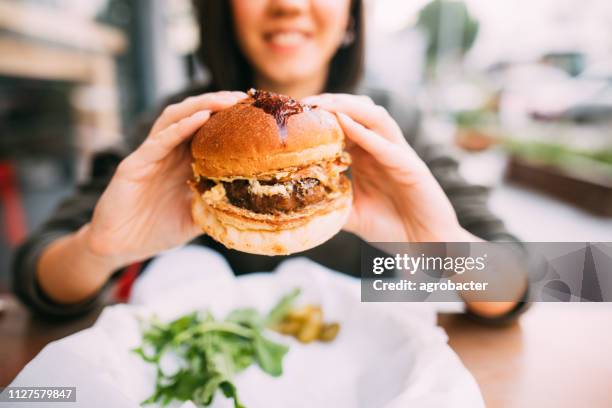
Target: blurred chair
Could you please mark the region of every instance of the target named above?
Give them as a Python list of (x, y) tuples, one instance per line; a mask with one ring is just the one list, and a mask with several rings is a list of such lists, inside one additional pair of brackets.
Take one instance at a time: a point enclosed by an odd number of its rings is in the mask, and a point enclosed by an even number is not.
[(4, 231), (2, 233), (4, 239), (11, 247), (15, 247), (23, 241), (27, 234), (27, 226), (25, 213), (18, 187), (18, 182), (13, 165), (9, 162), (0, 162), (0, 203), (2, 210), (0, 213), (3, 218)]

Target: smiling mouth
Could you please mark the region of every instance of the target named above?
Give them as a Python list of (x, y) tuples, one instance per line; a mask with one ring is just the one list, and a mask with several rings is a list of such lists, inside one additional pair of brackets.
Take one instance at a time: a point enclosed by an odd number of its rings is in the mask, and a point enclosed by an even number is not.
[(297, 31), (279, 31), (265, 34), (264, 39), (266, 43), (275, 48), (282, 49), (293, 49), (298, 47), (303, 44), (309, 39), (309, 35), (306, 33), (301, 31)]

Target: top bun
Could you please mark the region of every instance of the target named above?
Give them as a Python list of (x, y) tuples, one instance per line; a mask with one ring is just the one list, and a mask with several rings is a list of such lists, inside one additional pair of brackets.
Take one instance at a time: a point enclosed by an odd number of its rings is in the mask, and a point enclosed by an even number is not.
[(249, 98), (229, 108), (214, 114), (195, 135), (191, 147), (197, 173), (204, 177), (213, 178), (251, 177), (293, 167), (300, 167), (324, 160), (331, 160), (341, 155), (344, 145), (344, 135), (334, 115), (324, 110), (300, 103), (288, 97), (260, 91), (250, 90)]

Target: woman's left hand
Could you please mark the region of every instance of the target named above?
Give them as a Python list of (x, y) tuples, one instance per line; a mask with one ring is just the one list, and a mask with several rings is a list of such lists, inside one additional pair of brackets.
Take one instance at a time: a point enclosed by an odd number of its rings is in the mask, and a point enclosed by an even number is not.
[[(353, 209), (345, 228), (369, 242), (459, 242), (482, 241), (459, 226), (455, 211), (444, 192), (426, 165), (406, 141), (399, 127), (384, 108), (376, 105), (367, 97), (342, 94), (325, 94), (306, 98), (305, 102), (336, 113), (347, 138), (347, 149), (352, 156), (352, 176), (354, 196)], [(463, 297), (472, 312), (488, 318), (503, 316), (515, 307), (518, 302), (472, 302), (468, 294)], [(517, 275), (518, 299), (524, 292), (524, 277)]]
[(368, 97), (343, 94), (325, 94), (306, 98), (305, 102), (336, 113), (347, 138), (347, 151), (351, 154), (353, 163), (351, 167), (354, 195), (353, 209), (345, 228), (369, 242), (441, 242), (474, 241), (479, 240), (463, 229), (458, 222), (454, 209), (440, 186), (426, 165), (406, 141), (398, 125), (383, 107), (375, 105)]

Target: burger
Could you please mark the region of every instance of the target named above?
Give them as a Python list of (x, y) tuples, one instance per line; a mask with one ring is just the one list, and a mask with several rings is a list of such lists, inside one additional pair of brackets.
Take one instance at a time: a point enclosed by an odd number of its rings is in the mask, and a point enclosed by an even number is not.
[(191, 147), (193, 178), (189, 183), (194, 192), (192, 211), (194, 222), (207, 234), (227, 247), (245, 252), (266, 255), (284, 255), (306, 250), (321, 244), (337, 234), (347, 220), (352, 205), (352, 188), (346, 172), (350, 164), (350, 157), (344, 150), (344, 134), (333, 114), (317, 107), (303, 104), (289, 97), (259, 90), (250, 90), (247, 98), (232, 107), (215, 113), (194, 136)]

